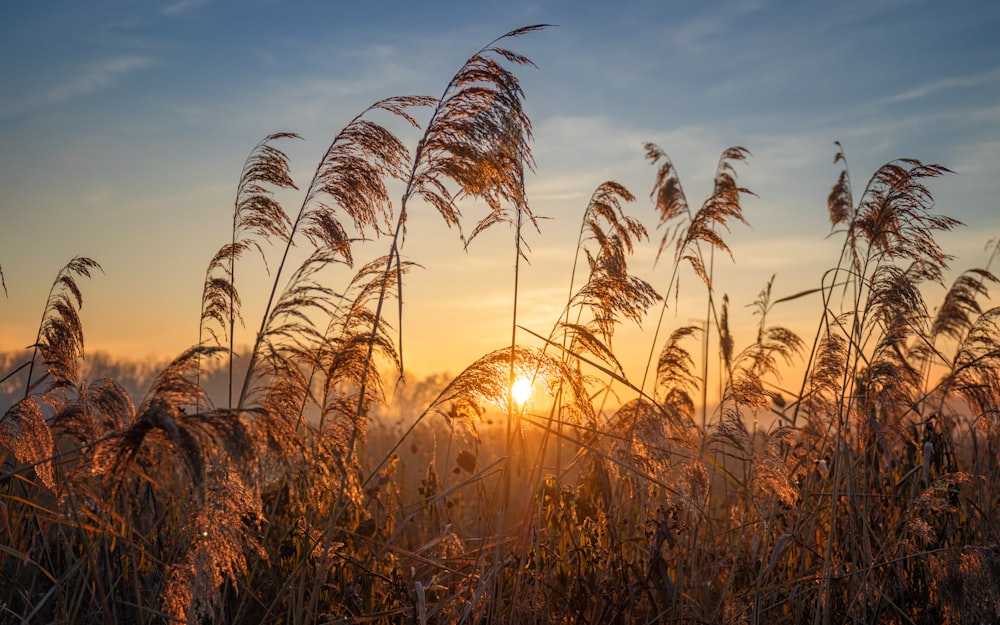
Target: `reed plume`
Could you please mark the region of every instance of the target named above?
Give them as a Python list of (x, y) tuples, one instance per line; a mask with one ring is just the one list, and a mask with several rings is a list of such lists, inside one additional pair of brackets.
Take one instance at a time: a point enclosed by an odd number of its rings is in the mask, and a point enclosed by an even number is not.
[[(77, 382), (78, 362), (84, 351), (84, 340), (79, 311), (83, 303), (82, 293), (77, 283), (79, 277), (91, 277), (92, 270), (102, 270), (98, 262), (86, 257), (75, 257), (59, 271), (50, 289), (35, 342), (32, 346), (33, 354), (25, 386), (25, 399), (48, 376), (53, 377), (48, 390), (70, 387)], [(38, 380), (32, 380), (37, 356), (41, 356), (47, 374)]]
[[(776, 396), (774, 391), (768, 390), (767, 385), (776, 382), (780, 372), (780, 365), (790, 366), (803, 351), (806, 344), (793, 331), (781, 326), (772, 326), (767, 323), (767, 317), (772, 307), (772, 291), (774, 275), (753, 301), (754, 315), (759, 317), (756, 340), (734, 356), (727, 357), (729, 379), (723, 394), (724, 400), (733, 401), (739, 409), (750, 408), (756, 412), (768, 410), (770, 403)], [(721, 342), (724, 350), (728, 346), (731, 351), (734, 341), (726, 331)]]
[[(656, 255), (657, 261), (668, 247), (674, 246), (672, 271), (664, 293), (673, 293), (675, 301), (679, 296), (679, 266), (685, 260), (708, 288), (708, 309), (703, 338), (702, 398), (703, 420), (707, 420), (708, 357), (709, 325), (714, 318), (717, 328), (722, 329), (715, 304), (712, 277), (715, 250), (725, 251), (732, 259), (732, 252), (719, 232), (720, 228), (728, 232), (730, 221), (745, 222), (740, 196), (753, 193), (737, 184), (734, 163), (745, 161), (750, 153), (743, 147), (730, 147), (723, 151), (717, 163), (712, 192), (697, 211), (692, 213), (679, 179), (676, 168), (665, 152), (653, 143), (645, 143), (647, 161), (658, 166), (655, 183), (651, 194), (659, 219), (659, 226), (665, 230)], [(644, 389), (650, 371), (668, 303), (668, 297), (661, 308), (641, 386)], [(708, 245), (709, 257), (705, 257), (702, 243)]]
[[(388, 259), (381, 257), (366, 264), (357, 272), (346, 290), (340, 305), (335, 309), (326, 332), (316, 352), (316, 368), (314, 374), (318, 374), (317, 403), (319, 411), (315, 456), (328, 459), (323, 465), (328, 474), (322, 480), (332, 492), (342, 492), (351, 504), (360, 505), (363, 499), (356, 448), (365, 443), (368, 415), (374, 405), (387, 403), (380, 367), (387, 363), (399, 372), (402, 366), (388, 322), (375, 316), (374, 309), (387, 278), (392, 285), (398, 282), (392, 271), (387, 277), (383, 270)], [(404, 271), (410, 269), (410, 263), (403, 262), (398, 267)], [(391, 289), (388, 295), (397, 296)]]
[(834, 158), (833, 164), (844, 163), (838, 177), (837, 181), (833, 186), (827, 200), (828, 209), (831, 228), (835, 229), (838, 225), (852, 223), (856, 215), (855, 211), (848, 167), (844, 150), (840, 142), (836, 141), (837, 151)]
[[(833, 437), (831, 516), (842, 515), (840, 495), (846, 495), (851, 518), (864, 518), (866, 523), (885, 522), (872, 520), (879, 513), (857, 494), (884, 487), (877, 479), (879, 471), (892, 472), (899, 459), (890, 451), (899, 445), (911, 449), (921, 446), (914, 430), (924, 416), (921, 411), (927, 396), (921, 388), (932, 357), (940, 356), (933, 343), (933, 325), (920, 288), (928, 282), (940, 282), (950, 259), (935, 241), (935, 233), (952, 229), (961, 222), (932, 212), (934, 201), (924, 181), (950, 172), (944, 167), (911, 159), (894, 160), (880, 167), (868, 182), (855, 208), (851, 206), (851, 183), (842, 146), (838, 142), (835, 163), (842, 163), (842, 169), (827, 201), (832, 225), (846, 234), (839, 264), (824, 276), (822, 292), (824, 310), (803, 385), (802, 405), (830, 413), (810, 416), (810, 424), (829, 424)], [(844, 540), (840, 534), (846, 530), (831, 522), (826, 536), (820, 590), (815, 602), (814, 623), (828, 622), (839, 609), (834, 594), (832, 548)], [(881, 557), (862, 545), (856, 556), (873, 565)], [(833, 292), (839, 288), (846, 297), (840, 312), (832, 308)], [(851, 471), (862, 456), (868, 468), (856, 475)], [(961, 326), (961, 311), (950, 304), (949, 312)], [(807, 381), (814, 384), (815, 395), (805, 393)], [(832, 401), (821, 399), (832, 391)]]
[[(750, 154), (744, 147), (730, 147), (723, 151), (717, 164), (712, 193), (696, 212), (692, 215), (675, 167), (665, 152), (653, 143), (645, 143), (646, 157), (654, 165), (660, 163), (651, 195), (659, 218), (659, 227), (667, 227), (658, 249), (657, 260), (672, 243), (674, 247), (674, 261), (687, 260), (701, 279), (711, 286), (699, 243), (705, 243), (732, 256), (728, 246), (718, 232), (719, 226), (728, 232), (730, 220), (745, 223), (740, 202), (741, 195), (753, 193), (749, 190), (736, 184), (735, 162), (745, 161)], [(672, 221), (687, 217), (672, 227)]]
[[(162, 368), (137, 407), (121, 384), (84, 368), (79, 280), (99, 268), (90, 259), (76, 258), (56, 276), (29, 359), (4, 355), (1, 385), (13, 404), (0, 416), (0, 580), (0, 620), (89, 623), (176, 621), (205, 623), (506, 622), (678, 623), (991, 622), (1000, 612), (995, 520), (1000, 498), (997, 452), (1000, 424), (1000, 309), (988, 305), (999, 247), (991, 241), (985, 268), (963, 271), (944, 289), (949, 257), (933, 240), (959, 222), (936, 215), (927, 183), (947, 169), (903, 158), (881, 167), (856, 196), (841, 144), (833, 161), (837, 172), (825, 209), (843, 251), (815, 286), (781, 298), (773, 275), (748, 307), (756, 328), (741, 338), (738, 302), (717, 291), (715, 252), (732, 256), (727, 232), (745, 219), (735, 168), (750, 154), (740, 147), (721, 153), (711, 194), (695, 211), (688, 205), (675, 165), (652, 143), (645, 155), (657, 168), (651, 198), (663, 233), (656, 251), (673, 262), (665, 292), (678, 302), (680, 275), (689, 266), (709, 293), (703, 323), (676, 327), (660, 342), (666, 299), (650, 352), (651, 392), (630, 380), (612, 340), (621, 322), (642, 323), (660, 295), (627, 265), (650, 233), (628, 211), (633, 194), (613, 180), (596, 187), (583, 213), (566, 302), (548, 336), (517, 324), (518, 270), (528, 256), (527, 229), (542, 222), (525, 197), (524, 175), (532, 170), (531, 127), (513, 68), (531, 63), (500, 43), (543, 27), (508, 32), (469, 58), (438, 98), (390, 97), (367, 108), (338, 133), (317, 166), (292, 219), (276, 201), (296, 188), (280, 143), (296, 134), (270, 134), (250, 152), (237, 185), (232, 236), (214, 255), (205, 274), (199, 343)], [(390, 377), (402, 374), (402, 285), (413, 264), (401, 254), (410, 211), (427, 206), (457, 231), (465, 247), (495, 225), (509, 224), (515, 237), (514, 315), (509, 345), (479, 357), (449, 382), (444, 374), (391, 395)], [(235, 265), (259, 252), (273, 278), (241, 390), (218, 409), (204, 390), (207, 358), (233, 356), (233, 338), (242, 315)], [(776, 305), (810, 297), (820, 306), (812, 349), (775, 319)], [(419, 129), (414, 106), (431, 112), (413, 152), (376, 116)], [(808, 353), (799, 392), (784, 388), (781, 377)], [(514, 401), (513, 378), (533, 380), (533, 400)], [(716, 378), (721, 394), (710, 424), (706, 389)], [(389, 245), (384, 255), (361, 256), (370, 238)], [(486, 206), (464, 233), (467, 204)], [(542, 342), (543, 350), (517, 342), (519, 331)], [(702, 424), (695, 423), (697, 390), (701, 391)], [(384, 310), (395, 299), (400, 326)], [(935, 311), (930, 296), (940, 284), (943, 295)], [(284, 247), (273, 263), (270, 244)]]
[[(526, 218), (534, 221), (524, 195), (524, 169), (531, 166), (531, 123), (523, 108), (523, 92), (517, 79), (498, 59), (518, 65), (532, 65), (528, 58), (496, 45), (500, 41), (543, 29), (543, 24), (513, 30), (489, 43), (469, 58), (451, 79), (438, 99), (416, 148), (400, 202), (396, 223), (384, 273), (386, 277), (395, 269), (399, 302), (402, 297), (401, 249), (404, 239), (410, 199), (417, 198), (424, 200), (435, 209), (449, 227), (460, 227), (460, 212), (456, 203), (461, 197), (483, 199), (491, 210), (477, 225), (466, 243), (488, 227), (512, 219), (503, 207), (507, 204), (514, 207), (516, 221)], [(384, 282), (375, 310), (375, 321), (381, 319), (388, 283)], [(402, 354), (402, 317), (400, 304), (400, 323), (397, 347)], [(519, 226), (517, 233), (518, 251), (523, 243)], [(367, 382), (366, 378), (362, 380), (362, 393)]]
[[(287, 155), (272, 144), (278, 140), (301, 137), (293, 133), (282, 132), (269, 135), (254, 146), (244, 163), (237, 186), (232, 222), (231, 241), (220, 248), (208, 265), (202, 292), (201, 313), (198, 344), (204, 344), (207, 334), (217, 345), (228, 344), (229, 352), (233, 353), (236, 323), (242, 324), (241, 302), (236, 284), (236, 262), (248, 249), (256, 249), (266, 264), (267, 259), (263, 246), (274, 239), (288, 241), (290, 223), (282, 207), (274, 197), (274, 190), (297, 188), (291, 177)], [(230, 357), (228, 403), (232, 405), (233, 361)]]
[(696, 326), (683, 326), (673, 331), (661, 350), (658, 360), (656, 372), (656, 387), (658, 391), (657, 396), (663, 397), (672, 392), (678, 391), (686, 393), (693, 393), (701, 381), (694, 372), (694, 361), (689, 351), (682, 346), (682, 341), (697, 334), (702, 329)]
[(29, 396), (19, 401), (9, 408), (0, 419), (0, 446), (11, 450), (18, 462), (33, 467), (38, 480), (53, 493), (57, 488), (54, 470), (51, 461), (55, 451), (53, 435), (42, 413), (42, 406), (37, 397)]
[(942, 390), (952, 390), (960, 396), (972, 410), (972, 414), (977, 423), (983, 426), (986, 433), (992, 437), (998, 430), (998, 419), (1000, 409), (1000, 355), (1000, 308), (991, 308), (978, 316), (964, 336), (958, 346), (949, 371), (941, 384)]
[(997, 277), (986, 269), (975, 268), (960, 272), (945, 295), (932, 323), (930, 330), (930, 339), (948, 338), (958, 341), (962, 340), (972, 327), (976, 319), (984, 313), (983, 309), (979, 302), (980, 298), (988, 297), (989, 285), (1000, 282)]
[(857, 269), (864, 269), (856, 243), (858, 239), (865, 241), (871, 255), (893, 261), (899, 260), (916, 262), (926, 274), (938, 278), (940, 270), (946, 269), (950, 256), (944, 253), (934, 237), (934, 232), (950, 230), (962, 223), (948, 216), (931, 214), (933, 199), (923, 180), (936, 177), (952, 171), (934, 163), (926, 165), (915, 159), (900, 159), (882, 166), (869, 181), (861, 200), (854, 220), (849, 224), (848, 234), (853, 253), (852, 261)]
[[(27, 367), (23, 398), (9, 408), (0, 419), (0, 444), (13, 452), (18, 461), (33, 467), (39, 479), (49, 490), (56, 491), (55, 473), (51, 461), (55, 452), (54, 436), (43, 413), (44, 406), (50, 406), (58, 411), (63, 407), (67, 393), (78, 385), (79, 361), (84, 355), (84, 337), (79, 311), (83, 304), (83, 297), (77, 281), (81, 276), (89, 278), (94, 270), (102, 270), (98, 262), (86, 257), (75, 257), (58, 272), (50, 288), (35, 341), (31, 347), (32, 355)], [(45, 371), (38, 379), (34, 379), (35, 368), (40, 358)], [(50, 383), (39, 393), (38, 387), (50, 377)]]
[(489, 404), (503, 411), (517, 411), (517, 407), (511, 406), (509, 370), (512, 365), (517, 375), (541, 384), (546, 393), (552, 395), (559, 386), (565, 385), (568, 400), (564, 407), (566, 419), (575, 422), (593, 423), (595, 416), (586, 387), (587, 378), (561, 360), (548, 355), (534, 347), (518, 346), (513, 349), (505, 348), (496, 350), (481, 357), (450, 382), (430, 407), (437, 408), (449, 402), (464, 400), (480, 404)]
[[(196, 492), (202, 492), (208, 466), (220, 452), (240, 464), (252, 458), (253, 446), (244, 417), (239, 411), (212, 408), (204, 391), (193, 378), (202, 357), (216, 354), (223, 349), (195, 346), (187, 350), (170, 363), (155, 379), (149, 392), (137, 410), (136, 418), (117, 434), (114, 472), (121, 471), (138, 457), (150, 453), (151, 448), (161, 449), (177, 456), (181, 462), (180, 466), (194, 485)], [(204, 404), (209, 405), (207, 410), (197, 409)]]
[(730, 220), (745, 223), (740, 202), (741, 194), (753, 194), (749, 190), (736, 184), (736, 173), (733, 163), (746, 160), (750, 152), (743, 147), (732, 147), (723, 151), (717, 166), (712, 193), (693, 216), (676, 243), (675, 259), (687, 260), (697, 274), (711, 290), (712, 283), (710, 273), (698, 244), (705, 243), (713, 249), (725, 252), (732, 258), (731, 250), (719, 233), (719, 227), (728, 232)]
[[(358, 270), (345, 291), (342, 302), (332, 316), (319, 353), (319, 361), (324, 381), (321, 403), (324, 415), (341, 411), (344, 407), (339, 400), (334, 400), (336, 389), (354, 388), (359, 391), (363, 377), (371, 381), (366, 390), (366, 395), (358, 398), (365, 414), (374, 403), (385, 403), (385, 390), (377, 371), (379, 363), (386, 362), (399, 371), (402, 365), (391, 334), (391, 326), (383, 319), (376, 319), (373, 308), (377, 303), (385, 278), (381, 269), (388, 260), (383, 256), (371, 261)], [(398, 265), (398, 269), (407, 272), (413, 264), (405, 261)], [(399, 283), (393, 270), (387, 277), (390, 284)], [(374, 358), (369, 357), (367, 346), (371, 343), (375, 346)], [(351, 408), (344, 415), (353, 415), (355, 411)], [(398, 297), (394, 290), (389, 290), (389, 295)]]
[(657, 169), (656, 178), (650, 196), (654, 202), (654, 206), (658, 216), (658, 227), (665, 227), (666, 229), (658, 247), (656, 258), (659, 259), (663, 252), (675, 241), (681, 223), (671, 226), (672, 222), (686, 216), (690, 218), (690, 209), (679, 178), (676, 168), (666, 153), (657, 145), (647, 141), (644, 145), (647, 160), (654, 166), (662, 161)]
[(101, 378), (89, 384), (83, 383), (78, 385), (75, 398), (65, 403), (51, 418), (49, 424), (56, 438), (67, 438), (78, 446), (81, 456), (66, 477), (71, 481), (77, 481), (92, 475), (105, 475), (114, 456), (115, 440), (125, 428), (131, 425), (136, 415), (136, 409), (128, 392), (116, 381), (110, 378)]
[[(633, 201), (634, 197), (623, 185), (610, 181), (600, 185), (593, 193), (583, 216), (577, 254), (582, 250), (588, 262), (588, 275), (586, 283), (570, 298), (566, 310), (566, 319), (562, 326), (571, 338), (570, 351), (581, 349), (621, 369), (613, 355), (612, 340), (615, 326), (624, 318), (640, 325), (648, 308), (661, 298), (649, 283), (629, 273), (627, 258), (634, 250), (635, 244), (648, 237), (646, 229), (638, 220), (624, 213), (622, 202)], [(573, 308), (577, 308), (577, 322), (570, 323), (569, 314)], [(585, 323), (579, 322), (585, 312), (590, 312)], [(575, 263), (571, 280), (571, 289), (576, 270)]]
[(245, 483), (245, 476), (224, 461), (212, 465), (206, 477), (204, 504), (189, 505), (174, 538), (181, 549), (178, 557), (164, 572), (164, 587), (158, 603), (167, 618), (183, 622), (205, 621), (224, 622), (229, 618), (223, 608), (223, 590), (227, 581), (234, 583), (247, 572), (247, 553), (266, 558), (266, 553), (258, 538), (261, 518), (261, 504), (255, 488)]
[[(286, 226), (287, 216), (272, 198), (259, 192), (263, 181), (275, 186), (295, 188), (290, 179), (284, 154), (265, 143), (255, 151), (241, 180), (240, 193), (250, 190), (249, 199), (241, 203), (253, 208), (264, 207), (267, 211), (257, 211), (250, 222), (258, 235), (278, 235), (285, 243), (250, 356), (247, 374), (235, 405), (242, 407), (247, 401), (260, 351), (268, 339), (289, 329), (268, 327), (277, 320), (286, 318), (299, 305), (323, 307), (316, 296), (324, 294), (312, 287), (304, 287), (303, 274), (311, 275), (327, 264), (340, 261), (350, 265), (353, 261), (350, 243), (352, 236), (336, 214), (339, 208), (350, 220), (350, 226), (361, 235), (370, 228), (380, 233), (386, 226), (391, 209), (386, 188), (386, 177), (402, 178), (405, 174), (402, 164), (408, 160), (408, 151), (393, 133), (366, 117), (377, 111), (385, 111), (416, 127), (417, 121), (407, 112), (408, 108), (428, 105), (431, 100), (420, 96), (403, 96), (383, 99), (371, 105), (349, 122), (334, 138), (316, 168), (294, 221)], [(291, 247), (301, 233), (317, 250), (297, 271), (281, 296), (277, 292)], [(288, 132), (270, 136), (268, 140), (297, 136)], [(308, 326), (308, 319), (303, 315), (298, 319)], [(262, 178), (258, 172), (265, 172), (270, 177)]]
[[(470, 239), (487, 227), (501, 220), (505, 203), (521, 211), (527, 209), (524, 197), (524, 169), (532, 166), (530, 146), (531, 123), (523, 108), (524, 94), (516, 77), (500, 60), (519, 65), (534, 65), (527, 57), (494, 45), (501, 41), (543, 29), (547, 25), (534, 25), (513, 30), (491, 42), (470, 57), (449, 82), (438, 101), (416, 150), (411, 174), (401, 202), (400, 225), (404, 224), (408, 200), (412, 197), (420, 197), (432, 205), (449, 226), (459, 226), (460, 213), (455, 203), (461, 196), (482, 199), (492, 210), (473, 231)], [(449, 189), (447, 182), (455, 183), (456, 189)]]

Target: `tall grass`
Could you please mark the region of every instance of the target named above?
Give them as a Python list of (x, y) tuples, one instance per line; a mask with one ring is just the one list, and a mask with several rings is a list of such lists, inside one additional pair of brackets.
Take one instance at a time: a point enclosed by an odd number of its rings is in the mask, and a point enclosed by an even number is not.
[[(6, 362), (0, 444), (5, 464), (0, 479), (0, 621), (76, 623), (870, 623), (1000, 622), (997, 424), (1000, 395), (1000, 308), (986, 308), (997, 245), (983, 268), (968, 269), (944, 286), (950, 259), (934, 238), (959, 222), (935, 213), (928, 183), (948, 170), (906, 158), (877, 169), (857, 198), (840, 144), (834, 163), (842, 166), (828, 200), (833, 235), (843, 238), (842, 252), (814, 286), (777, 298), (769, 278), (751, 306), (757, 333), (744, 345), (730, 332), (730, 301), (716, 288), (731, 224), (745, 222), (736, 170), (750, 154), (739, 146), (721, 153), (711, 194), (694, 211), (665, 149), (644, 146), (654, 170), (651, 198), (660, 229), (658, 285), (635, 276), (629, 262), (651, 234), (629, 210), (636, 197), (615, 180), (599, 184), (583, 211), (566, 302), (548, 330), (524, 327), (518, 314), (519, 264), (530, 257), (523, 228), (539, 225), (523, 187), (531, 162), (531, 127), (514, 70), (532, 62), (502, 45), (544, 27), (532, 26), (509, 32), (470, 56), (438, 97), (408, 96), (378, 100), (333, 138), (292, 214), (276, 199), (297, 191), (282, 144), (294, 133), (272, 133), (252, 149), (237, 179), (231, 233), (207, 265), (196, 343), (160, 370), (138, 402), (115, 379), (80, 376), (84, 353), (81, 280), (100, 268), (91, 258), (75, 258), (56, 276), (31, 349)], [(514, 231), (511, 335), (455, 376), (398, 386), (392, 402), (387, 391), (403, 373), (402, 295), (412, 261), (403, 256), (407, 218), (413, 210), (434, 210), (467, 246), (487, 229), (506, 223)], [(240, 356), (233, 351), (243, 327), (241, 260), (259, 252), (271, 268), (270, 294)], [(644, 378), (630, 380), (616, 354), (613, 337), (620, 325), (656, 319)], [(669, 329), (665, 312), (678, 306), (681, 275), (691, 273), (706, 296), (703, 322)], [(770, 322), (774, 308), (806, 298), (817, 303), (816, 335), (806, 339)], [(532, 402), (518, 402), (511, 388), (522, 377), (537, 388)], [(465, 207), (486, 211), (464, 235)], [(211, 397), (206, 380), (222, 376), (226, 391)], [(923, 299), (935, 284), (944, 293), (935, 309)], [(417, 129), (414, 146), (400, 139), (395, 127)], [(709, 388), (722, 389), (717, 406), (707, 402)]]

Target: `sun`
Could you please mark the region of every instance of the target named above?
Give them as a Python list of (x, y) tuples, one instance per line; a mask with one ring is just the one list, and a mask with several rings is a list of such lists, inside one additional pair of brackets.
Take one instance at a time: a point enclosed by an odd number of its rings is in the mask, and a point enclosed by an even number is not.
[(518, 376), (511, 385), (511, 396), (513, 400), (518, 407), (522, 406), (527, 402), (531, 395), (533, 390), (530, 380), (524, 376)]

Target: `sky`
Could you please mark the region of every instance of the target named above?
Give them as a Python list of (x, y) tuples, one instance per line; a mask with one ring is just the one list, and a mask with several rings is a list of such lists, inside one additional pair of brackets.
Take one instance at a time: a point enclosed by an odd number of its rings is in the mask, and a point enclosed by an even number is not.
[[(644, 160), (643, 142), (653, 141), (671, 156), (693, 208), (709, 194), (718, 156), (729, 146), (744, 146), (753, 156), (737, 168), (740, 183), (756, 193), (743, 203), (748, 226), (736, 224), (726, 237), (735, 257), (717, 259), (717, 288), (731, 299), (737, 345), (753, 338), (749, 305), (773, 274), (776, 297), (816, 287), (824, 270), (836, 264), (840, 241), (830, 235), (826, 198), (839, 172), (834, 141), (842, 142), (856, 189), (882, 164), (900, 156), (941, 164), (957, 172), (929, 183), (939, 211), (967, 224), (939, 239), (959, 270), (986, 263), (985, 245), (1000, 233), (1000, 36), (1000, 3), (976, 1), (852, 0), (837, 2), (680, 0), (447, 2), (373, 2), (246, 0), (88, 1), (4, 2), (0, 15), (0, 257), (7, 294), (0, 293), (0, 352), (32, 344), (50, 285), (60, 268), (75, 255), (91, 256), (105, 271), (82, 283), (86, 349), (136, 359), (173, 357), (197, 341), (202, 280), (211, 255), (229, 238), (235, 188), (244, 159), (258, 141), (274, 131), (298, 132), (305, 140), (285, 143), (297, 184), (306, 185), (329, 142), (350, 119), (378, 98), (414, 94), (437, 96), (468, 56), (502, 33), (537, 22), (556, 25), (505, 43), (538, 65), (518, 69), (534, 131), (535, 170), (527, 180), (528, 196), (542, 231), (528, 233), (530, 263), (520, 273), (518, 322), (547, 335), (566, 300), (580, 220), (593, 190), (607, 179), (625, 184), (638, 199), (626, 209), (650, 228), (650, 241), (637, 249), (630, 266), (662, 293), (671, 263), (653, 263), (660, 236), (649, 196), (656, 171)], [(412, 213), (403, 253), (418, 265), (404, 286), (404, 360), (411, 375), (461, 371), (479, 356), (509, 344), (514, 274), (513, 233), (501, 225), (464, 250), (458, 234), (429, 209)], [(249, 345), (271, 277), (260, 261), (248, 260), (241, 274), (246, 326), (236, 342)], [(656, 313), (643, 327), (622, 327), (613, 345), (630, 375), (640, 378), (653, 340)], [(705, 290), (688, 270), (666, 316), (667, 330), (705, 317)], [(771, 320), (811, 337), (820, 311), (814, 300), (776, 308)], [(482, 206), (463, 207), (468, 229), (482, 214)], [(376, 240), (358, 254), (384, 255), (388, 244)], [(346, 282), (346, 274), (329, 276), (331, 289)], [(411, 150), (416, 136), (400, 129)], [(293, 193), (285, 209), (298, 210)]]

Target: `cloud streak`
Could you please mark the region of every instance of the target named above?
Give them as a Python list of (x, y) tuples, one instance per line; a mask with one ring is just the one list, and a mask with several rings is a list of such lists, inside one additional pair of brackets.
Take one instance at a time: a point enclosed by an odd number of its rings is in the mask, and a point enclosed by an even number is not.
[(177, 15), (192, 10), (210, 3), (212, 0), (177, 0), (164, 6), (160, 10), (163, 15)]
[(941, 91), (951, 91), (989, 85), (1000, 81), (1000, 70), (994, 70), (968, 76), (954, 77), (948, 77), (925, 83), (888, 97), (874, 101), (872, 106), (879, 106), (921, 99)]
[(50, 89), (43, 98), (46, 102), (60, 102), (79, 95), (88, 94), (113, 85), (122, 77), (136, 70), (152, 64), (149, 58), (138, 56), (124, 56), (102, 61), (87, 68), (71, 79)]
[(39, 93), (30, 95), (0, 111), (0, 119), (10, 118), (28, 112), (41, 106), (57, 104), (107, 89), (112, 87), (126, 76), (150, 65), (154, 62), (149, 57), (134, 55), (124, 55), (103, 60), (73, 71), (71, 76)]

